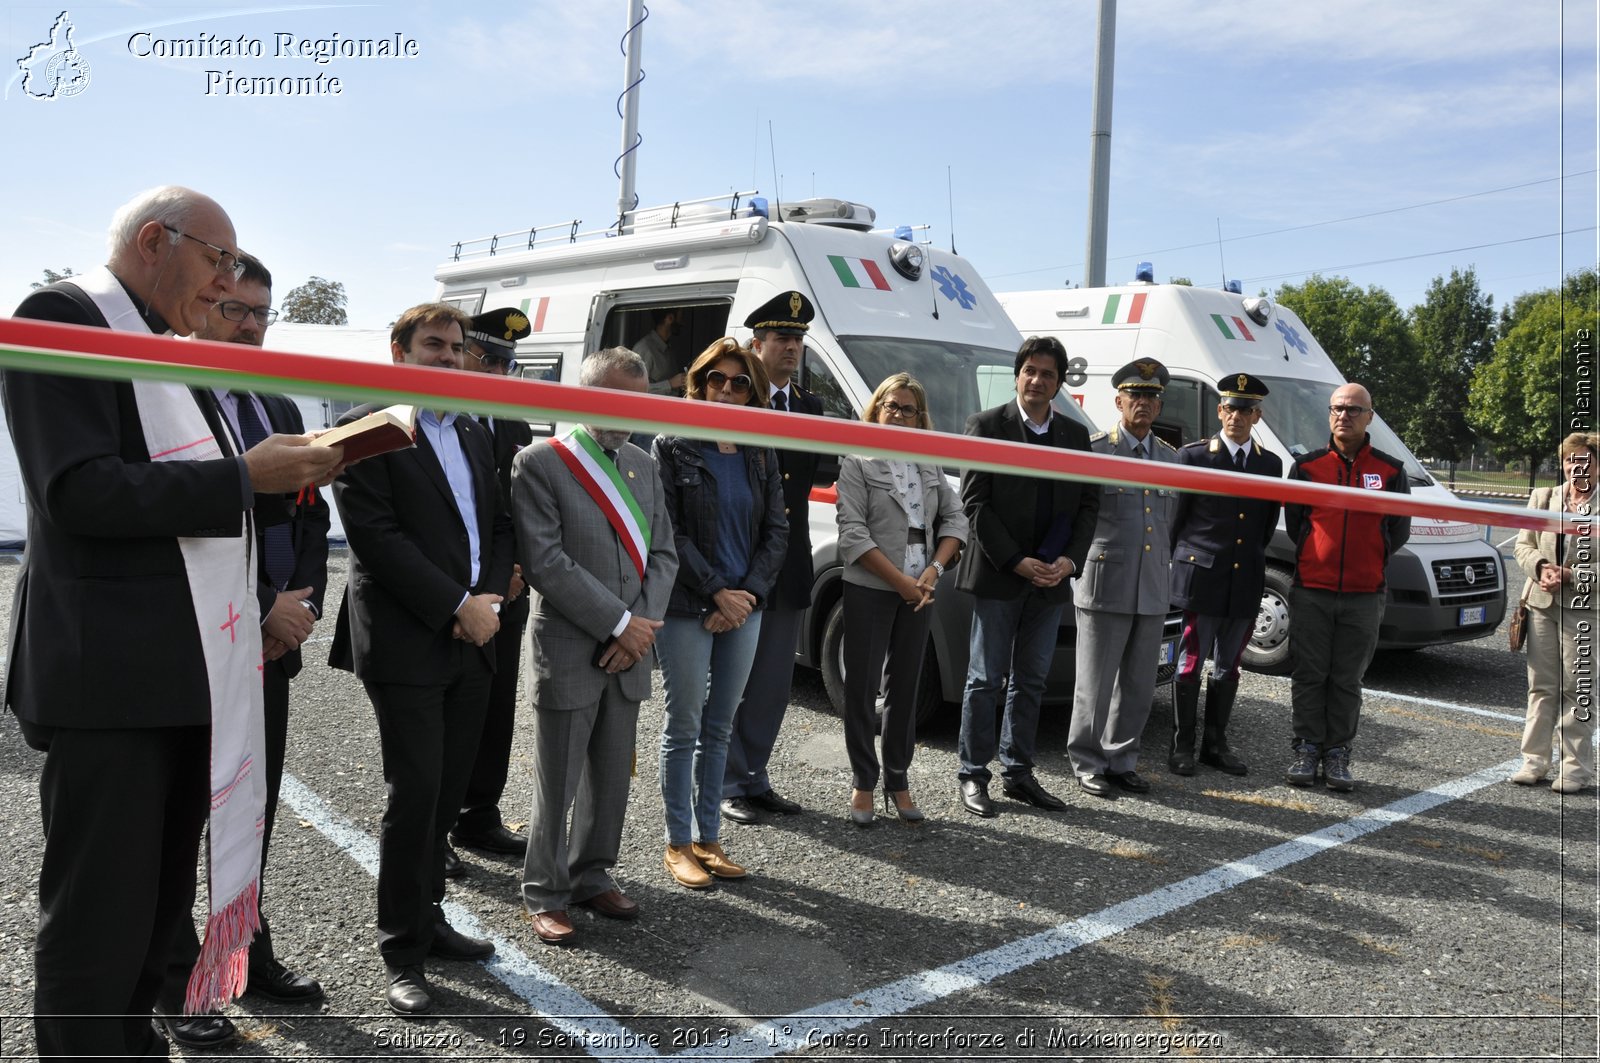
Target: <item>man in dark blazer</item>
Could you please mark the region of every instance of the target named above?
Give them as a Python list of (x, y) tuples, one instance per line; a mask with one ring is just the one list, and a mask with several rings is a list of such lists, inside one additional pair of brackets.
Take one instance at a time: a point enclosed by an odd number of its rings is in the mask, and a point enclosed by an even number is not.
[[(351, 468), (333, 488), (351, 552), (348, 581), (329, 664), (354, 671), (373, 702), (379, 730), (388, 798), (379, 840), (378, 911), (379, 948), (389, 972), (388, 1004), (397, 1014), (420, 1014), (433, 1006), (424, 968), (428, 956), (472, 961), (493, 955), (492, 943), (466, 936), (449, 925), (442, 912), (446, 835), (458, 814), (481, 735), (494, 669), (498, 606), (509, 591), (512, 569), (510, 518), (502, 507), (488, 431), (470, 416), (418, 409), (415, 446), (369, 459)], [(469, 317), (445, 304), (423, 304), (401, 314), (390, 331), (394, 362), (456, 370), (462, 361)], [(340, 420), (345, 424), (371, 411), (360, 406)]]
[[(29, 745), (47, 752), (40, 783), (43, 847), (34, 977), (37, 1051), (47, 1057), (165, 1056), (166, 1045), (149, 1022), (176, 934), (191, 917), (199, 839), (207, 819), (213, 704), (196, 602), (206, 589), (190, 586), (181, 538), (237, 539), (240, 586), (251, 583), (244, 538), (247, 510), (334, 475), (340, 449), (307, 447), (305, 438), (275, 435), (241, 455), (234, 449), (210, 392), (181, 389), (167, 394), (196, 405), (213, 458), (153, 461), (135, 384), (8, 370), (3, 374), (5, 411), (27, 499), (27, 549), (16, 585), (5, 694)], [(214, 305), (234, 294), (238, 250), (232, 222), (214, 200), (170, 185), (141, 194), (120, 209), (112, 225), (107, 267), (33, 292), (14, 316), (144, 334), (194, 333)]]
[[(1248, 766), (1229, 749), (1225, 733), (1237, 693), (1240, 662), (1258, 614), (1265, 584), (1266, 550), (1276, 529), (1280, 505), (1266, 500), (1188, 493), (1180, 495), (1171, 528), (1172, 548), (1171, 587), (1172, 603), (1185, 611), (1174, 697), (1175, 725), (1168, 766), (1176, 775), (1194, 774), (1200, 679), (1208, 655), (1212, 658), (1199, 760), (1229, 774), (1246, 775)], [(1282, 478), (1282, 460), (1252, 439), (1251, 430), (1260, 420), (1268, 386), (1250, 374), (1228, 374), (1218, 382), (1220, 434), (1179, 448), (1177, 462), (1191, 466)]]
[[(529, 651), (532, 709), (533, 787), (522, 895), (535, 935), (550, 945), (567, 944), (576, 934), (567, 909), (577, 903), (611, 919), (636, 920), (640, 907), (619, 888), (611, 873), (618, 860), (635, 749), (639, 704), (651, 693), (655, 637), (662, 624), (679, 566), (671, 523), (655, 462), (628, 441), (628, 431), (586, 427), (524, 451), (516, 461), (512, 494), (519, 546), (531, 588), (538, 596)], [(627, 348), (609, 348), (584, 358), (581, 385), (644, 393), (649, 385), (643, 360)], [(607, 485), (630, 496), (641, 517), (637, 531), (618, 513), (604, 511), (591, 492)]]
[[(500, 629), (495, 638), (496, 665), (483, 732), (466, 791), (450, 840), (456, 845), (496, 854), (523, 856), (526, 852), (527, 838), (506, 828), (499, 804), (507, 780), (514, 725), (523, 636), (529, 613), (529, 598), (525, 591), (520, 564), (514, 564), (509, 593), (499, 612)], [(467, 336), (465, 369), (502, 377), (515, 373), (516, 343), (531, 334), (531, 323), (517, 308), (502, 308), (473, 316)], [(531, 427), (521, 419), (483, 416), (478, 420), (490, 434), (502, 505), (509, 514), (512, 459), (534, 439)], [(466, 871), (463, 865), (447, 856), (447, 876)]]
[[(327, 540), (331, 509), (322, 493), (308, 492), (283, 502), (282, 520), (258, 510), (255, 523), (256, 589), (261, 618), (267, 798), (262, 839), (262, 883), (257, 907), (265, 896), (267, 858), (279, 798), (286, 751), (290, 680), (302, 670), (300, 645), (309, 638), (322, 611), (327, 575)], [(233, 297), (214, 306), (196, 339), (261, 347), (277, 312), (271, 308), (271, 275), (255, 256), (240, 253), (242, 269)], [(168, 1037), (187, 1048), (203, 1051), (230, 1041), (237, 1034), (231, 1021), (219, 1012), (182, 1016), (183, 995), (201, 945), (190, 924), (188, 933), (181, 932), (158, 1007)], [(245, 449), (273, 432), (304, 434), (303, 418), (293, 400), (277, 395), (255, 395), (218, 388), (214, 394), (235, 437)], [(250, 945), (248, 990), (281, 1003), (312, 1003), (323, 999), (322, 987), (315, 980), (297, 973), (277, 961), (264, 908), (260, 929)]]
[[(1095, 486), (1061, 480), (969, 470), (962, 475), (961, 492), (971, 536), (960, 563), (957, 587), (974, 595), (968, 673), (963, 698), (959, 745), (961, 797), (965, 809), (986, 819), (997, 813), (987, 790), (997, 746), (995, 724), (1000, 690), (1006, 688), (1005, 715), (998, 752), (1003, 768), (1002, 788), (1006, 796), (1055, 812), (1066, 805), (1043, 788), (1034, 776), (1034, 747), (1041, 701), (1055, 648), (1062, 610), (1070, 600), (1069, 580), (1081, 570), (1096, 523), (1101, 494)], [(1046, 336), (1025, 339), (1015, 358), (1016, 400), (971, 416), (965, 434), (1066, 449), (1089, 451), (1088, 431), (1051, 407), (1066, 370), (1067, 356), (1060, 340)]]
[[(814, 575), (809, 527), (809, 497), (822, 457), (815, 451), (777, 450), (790, 532), (784, 566), (768, 598), (747, 685), (735, 715), (725, 771), (721, 815), (740, 823), (757, 823), (762, 811), (785, 815), (801, 813), (802, 807), (774, 789), (768, 773), (768, 764), (787, 709), (801, 620), (810, 600)], [(755, 331), (752, 346), (768, 375), (771, 409), (823, 416), (822, 400), (800, 386), (798, 378), (805, 337), (815, 313), (809, 298), (797, 291), (785, 291), (746, 316), (745, 325)]]

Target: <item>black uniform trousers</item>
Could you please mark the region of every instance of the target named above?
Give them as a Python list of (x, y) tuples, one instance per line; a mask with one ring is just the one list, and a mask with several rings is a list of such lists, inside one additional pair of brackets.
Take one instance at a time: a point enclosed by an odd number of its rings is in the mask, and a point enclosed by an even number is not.
[(495, 636), (496, 669), (491, 686), (479, 749), (474, 762), (456, 825), (456, 831), (463, 836), (482, 836), (504, 825), (499, 803), (506, 786), (517, 704), (519, 672), (526, 618), (525, 609), (522, 620), (514, 624), (507, 624), (502, 612), (502, 626)]

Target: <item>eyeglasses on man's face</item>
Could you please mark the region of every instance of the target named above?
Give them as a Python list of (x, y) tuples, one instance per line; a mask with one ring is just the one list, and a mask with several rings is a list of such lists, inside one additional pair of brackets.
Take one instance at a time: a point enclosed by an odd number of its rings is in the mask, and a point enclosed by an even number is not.
[(909, 421), (919, 419), (922, 411), (918, 406), (901, 404), (885, 401), (880, 404), (880, 412), (896, 419)]
[(234, 322), (244, 322), (248, 316), (253, 315), (257, 323), (263, 327), (273, 325), (279, 316), (279, 311), (269, 306), (253, 307), (243, 302), (230, 300), (217, 303), (217, 309), (225, 319)]
[(230, 275), (236, 281), (240, 279), (244, 271), (244, 264), (232, 253), (216, 245), (193, 236), (163, 222), (163, 228), (176, 235), (193, 241), (216, 253), (217, 257), (212, 262), (217, 275)]
[(730, 377), (725, 373), (719, 370), (713, 369), (708, 372), (706, 378), (707, 385), (720, 391), (725, 388), (729, 388), (735, 394), (748, 394), (752, 387), (752, 378), (746, 374), (740, 374)]
[(1328, 409), (1331, 415), (1335, 417), (1347, 416), (1351, 418), (1358, 418), (1371, 411), (1367, 408), (1359, 405), (1345, 404), (1331, 404)]

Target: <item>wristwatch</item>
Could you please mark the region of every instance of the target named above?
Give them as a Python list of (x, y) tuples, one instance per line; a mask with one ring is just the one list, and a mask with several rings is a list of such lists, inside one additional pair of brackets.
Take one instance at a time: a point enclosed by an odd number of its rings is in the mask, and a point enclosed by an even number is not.
[(932, 567), (936, 570), (937, 574), (941, 577), (946, 573), (945, 565), (935, 559), (931, 563)]

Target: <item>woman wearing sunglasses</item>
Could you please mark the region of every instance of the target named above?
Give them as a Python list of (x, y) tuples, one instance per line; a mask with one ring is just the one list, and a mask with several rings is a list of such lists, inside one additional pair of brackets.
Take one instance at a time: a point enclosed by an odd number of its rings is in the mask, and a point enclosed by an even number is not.
[[(859, 826), (868, 827), (874, 819), (874, 794), (881, 772), (873, 741), (877, 732), (876, 705), (880, 686), (887, 686), (881, 739), (885, 810), (910, 823), (925, 818), (910, 796), (907, 777), (915, 742), (915, 698), (938, 580), (957, 557), (968, 536), (968, 522), (958, 497), (941, 468), (900, 459), (843, 457), (837, 487), (838, 550), (843, 563), (845, 734), (854, 783), (849, 816)], [(862, 417), (869, 423), (924, 429), (933, 428), (924, 387), (907, 373), (887, 377), (877, 388)]]
[[(660, 773), (667, 832), (665, 868), (679, 884), (692, 889), (708, 888), (716, 878), (744, 878), (747, 871), (727, 857), (719, 841), (723, 776), (734, 714), (744, 689), (757, 643), (763, 603), (784, 562), (788, 531), (776, 454), (770, 449), (662, 435), (653, 444), (681, 565), (656, 646), (663, 676), (666, 705), (660, 751)], [(765, 407), (769, 386), (759, 358), (730, 337), (710, 345), (690, 367), (685, 393), (687, 399)]]

